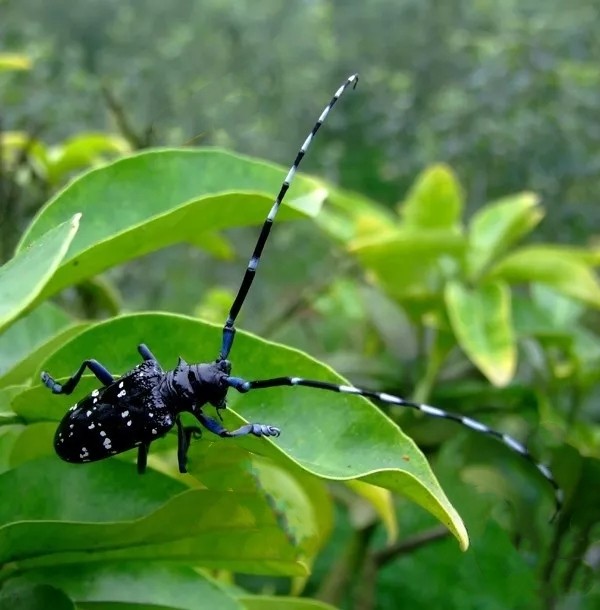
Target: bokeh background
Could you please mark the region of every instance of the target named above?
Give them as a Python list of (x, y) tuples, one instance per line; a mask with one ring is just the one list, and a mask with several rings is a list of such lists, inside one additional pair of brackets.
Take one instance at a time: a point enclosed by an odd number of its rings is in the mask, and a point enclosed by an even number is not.
[[(1, 174), (0, 233), (2, 261), (9, 259), (20, 235), (39, 207), (83, 169), (122, 154), (149, 147), (218, 146), (288, 166), (332, 91), (352, 72), (360, 72), (360, 86), (336, 107), (302, 168), (392, 214), (422, 173), (435, 164), (446, 163), (464, 198), (464, 223), (492, 201), (527, 190), (538, 194), (546, 216), (525, 240), (531, 245), (546, 243), (586, 249), (590, 269), (598, 265), (600, 169), (600, 7), (595, 0), (474, 0), (366, 0), (362, 2), (279, 0), (143, 0), (0, 0), (0, 54), (5, 54), (0, 79)], [(426, 326), (414, 323), (414, 309), (391, 292), (365, 261), (350, 254), (338, 236), (304, 221), (277, 226), (240, 322), (243, 328), (302, 349), (327, 363), (356, 383), (419, 398), (476, 416), (531, 441), (535, 450), (556, 466), (572, 507), (580, 500), (587, 507), (549, 527), (550, 492), (504, 450), (454, 428), (408, 416), (399, 421), (431, 458), (437, 475), (471, 528), (473, 550), (463, 556), (423, 512), (400, 500), (397, 509), (403, 539), (427, 531), (431, 537), (379, 561), (375, 608), (592, 608), (599, 595), (590, 593), (598, 573), (598, 499), (578, 499), (577, 490), (600, 489), (598, 303), (588, 298), (573, 316), (586, 339), (546, 344), (550, 331), (520, 345), (520, 365), (511, 385), (498, 389), (457, 348), (424, 385), (433, 348)], [(226, 242), (209, 251), (187, 244), (173, 246), (116, 269), (60, 296), (57, 302), (75, 316), (101, 318), (121, 311), (151, 309), (174, 311), (222, 321), (257, 232), (247, 228), (227, 231)], [(386, 542), (379, 518), (345, 489), (335, 489), (337, 525), (304, 592), (348, 608), (370, 607), (361, 595), (362, 560)], [(549, 308), (571, 307), (529, 285), (518, 294), (527, 300), (532, 293)], [(266, 584), (250, 578), (244, 585), (259, 590)], [(507, 479), (518, 489), (506, 493)]]

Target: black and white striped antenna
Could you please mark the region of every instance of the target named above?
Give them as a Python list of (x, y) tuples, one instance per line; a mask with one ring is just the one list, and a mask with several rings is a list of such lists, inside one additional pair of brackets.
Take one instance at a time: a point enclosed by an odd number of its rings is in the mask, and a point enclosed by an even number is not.
[(265, 245), (278, 210), (292, 182), (298, 168), (312, 141), (331, 110), (346, 89), (351, 85), (355, 87), (358, 81), (358, 75), (354, 74), (348, 78), (344, 84), (339, 88), (321, 114), (299, 151), (295, 160), (281, 186), (280, 190), (268, 215), (263, 225), (252, 255), (250, 259), (237, 294), (232, 305), (223, 329), (223, 339), (218, 361), (227, 359), (233, 344), (235, 336), (235, 322), (251, 286)]
[(433, 406), (413, 402), (388, 393), (372, 391), (348, 385), (342, 385), (316, 380), (306, 379), (298, 377), (280, 377), (269, 379), (246, 381), (240, 378), (229, 377), (228, 384), (242, 393), (260, 389), (284, 386), (301, 386), (334, 392), (357, 395), (390, 405), (415, 409), (427, 415), (456, 422), (475, 431), (498, 439), (506, 446), (532, 464), (550, 484), (554, 490), (555, 512), (552, 521), (563, 507), (564, 495), (548, 466), (537, 461), (530, 453), (524, 445), (511, 436), (497, 431), (482, 423), (469, 417), (449, 412)]
[[(563, 493), (548, 466), (538, 462), (529, 452), (525, 446), (511, 436), (497, 431), (482, 423), (469, 417), (449, 412), (430, 405), (416, 403), (391, 394), (362, 389), (357, 387), (295, 377), (281, 377), (251, 381), (229, 376), (226, 381), (228, 385), (243, 393), (255, 390), (281, 386), (300, 386), (327, 391), (357, 395), (394, 406), (416, 409), (426, 415), (454, 421), (476, 432), (496, 438), (511, 450), (530, 462), (549, 483), (553, 487), (557, 515), (562, 508), (563, 500)], [(248, 265), (224, 326), (222, 344), (217, 363), (227, 360), (235, 337), (235, 322), (251, 286), (275, 217), (299, 166), (313, 139), (334, 105), (348, 87), (358, 83), (358, 75), (354, 74), (338, 89), (324, 110), (300, 149), (283, 183), (271, 209), (264, 223)]]

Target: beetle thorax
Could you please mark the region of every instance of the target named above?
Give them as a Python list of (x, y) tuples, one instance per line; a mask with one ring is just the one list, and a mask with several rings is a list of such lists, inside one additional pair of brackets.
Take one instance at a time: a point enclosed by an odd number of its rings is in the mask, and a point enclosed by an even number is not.
[(207, 403), (219, 408), (225, 407), (225, 400), (228, 388), (226, 380), (231, 369), (229, 361), (224, 360), (219, 362), (195, 364), (190, 365), (180, 357), (176, 368), (166, 373), (162, 391), (165, 400), (172, 405), (175, 411), (193, 411), (200, 408)]

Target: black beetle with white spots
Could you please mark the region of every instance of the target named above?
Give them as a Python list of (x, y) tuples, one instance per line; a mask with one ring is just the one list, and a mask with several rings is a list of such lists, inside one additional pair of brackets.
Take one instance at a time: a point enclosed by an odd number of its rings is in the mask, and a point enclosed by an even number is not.
[(275, 217), (304, 155), (330, 111), (347, 88), (357, 84), (359, 75), (352, 75), (336, 92), (307, 137), (285, 179), (264, 224), (224, 326), (220, 353), (213, 363), (189, 364), (180, 358), (174, 370), (163, 370), (149, 348), (143, 344), (137, 347), (143, 362), (123, 376), (115, 379), (105, 366), (92, 359), (84, 361), (76, 373), (64, 383), (59, 383), (46, 372), (41, 375), (43, 383), (55, 394), (72, 394), (86, 368), (96, 376), (103, 386), (71, 407), (59, 425), (54, 440), (57, 455), (68, 462), (83, 463), (99, 460), (138, 447), (137, 467), (140, 473), (145, 471), (149, 447), (153, 441), (165, 435), (176, 425), (178, 433), (178, 462), (180, 472), (186, 472), (187, 451), (192, 437), (199, 435), (201, 428), (183, 426), (180, 420), (181, 412), (190, 412), (204, 428), (221, 437), (237, 437), (247, 435), (278, 437), (281, 430), (271, 425), (250, 423), (232, 431), (227, 430), (218, 420), (204, 413), (205, 405), (210, 404), (218, 410), (225, 408), (227, 391), (232, 388), (242, 393), (279, 386), (297, 386), (363, 396), (386, 404), (416, 409), (427, 415), (455, 421), (477, 432), (496, 437), (509, 448), (531, 462), (554, 489), (557, 513), (562, 505), (562, 492), (548, 467), (537, 462), (520, 442), (475, 420), (431, 406), (412, 402), (391, 394), (376, 392), (350, 386), (290, 376), (250, 381), (231, 375), (231, 362), (227, 360), (235, 339), (235, 322), (251, 286)]

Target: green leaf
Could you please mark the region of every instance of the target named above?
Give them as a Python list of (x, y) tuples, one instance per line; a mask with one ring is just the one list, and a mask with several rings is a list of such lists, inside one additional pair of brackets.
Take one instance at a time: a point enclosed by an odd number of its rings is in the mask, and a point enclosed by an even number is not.
[(11, 323), (28, 308), (38, 297), (52, 277), (67, 251), (77, 231), (81, 214), (77, 213), (68, 220), (57, 226), (50, 226), (47, 231), (37, 235), (35, 241), (20, 249), (17, 255), (0, 268), (0, 331)]
[(0, 591), (0, 609), (5, 610), (75, 610), (75, 606), (69, 597), (62, 591), (48, 584), (38, 584), (19, 581), (8, 581)]
[(71, 173), (102, 161), (107, 153), (114, 155), (123, 155), (131, 152), (131, 148), (125, 139), (120, 136), (101, 133), (80, 133), (75, 136), (64, 141), (58, 146), (51, 149), (47, 167), (47, 179), (50, 184), (59, 184)]
[(243, 603), (245, 610), (335, 610), (335, 608), (329, 604), (313, 599), (288, 597), (255, 595), (257, 596), (241, 595), (237, 598)]
[(398, 526), (393, 498), (389, 491), (380, 487), (358, 480), (347, 482), (348, 487), (368, 502), (373, 508), (381, 520), (387, 532), (387, 539), (388, 545), (396, 541), (398, 533)]
[(30, 70), (32, 66), (32, 61), (27, 55), (19, 53), (0, 53), (0, 72), (5, 71), (13, 71), (17, 70), (19, 71)]
[(445, 229), (431, 230), (411, 230), (397, 230), (393, 234), (356, 241), (349, 246), (350, 251), (356, 254), (364, 268), (376, 277), (388, 294), (401, 300), (410, 296), (420, 296), (439, 291), (439, 285), (444, 276), (444, 268), (446, 261), (449, 267), (457, 264), (451, 260), (459, 257), (465, 246), (465, 239), (457, 231)]
[[(212, 568), (280, 575), (306, 575), (306, 568), (298, 557), (298, 550), (277, 524), (277, 520), (264, 494), (259, 492), (188, 489), (180, 482), (151, 470), (143, 477), (138, 475), (134, 464), (115, 460), (102, 461), (84, 466), (64, 463), (54, 456), (32, 461), (0, 475), (0, 496), (8, 497), (19, 489), (20, 502), (5, 502), (0, 507), (0, 563), (18, 561), (22, 570), (61, 564), (77, 564), (113, 560), (180, 561)], [(268, 536), (269, 545), (263, 544)]]
[(511, 315), (511, 298), (509, 288), (502, 282), (487, 283), (472, 289), (468, 289), (456, 281), (447, 285), (445, 293), (446, 305), (453, 330), (460, 345), (470, 359), (494, 385), (502, 387), (508, 384), (514, 375), (516, 364), (516, 348)]
[(530, 282), (537, 282), (547, 285), (561, 293), (575, 298), (595, 307), (600, 307), (600, 285), (594, 272), (586, 263), (582, 262), (579, 252), (558, 246), (548, 245), (535, 245), (522, 248), (507, 256), (491, 269), (489, 276), (493, 278), (500, 278), (511, 283)]
[(3, 422), (3, 418), (0, 418), (0, 424), (3, 424), (0, 428), (0, 474), (10, 469), (9, 460), (16, 442), (22, 433), (24, 427), (18, 424), (14, 425), (5, 425)]
[[(248, 421), (267, 422), (281, 428), (283, 432), (277, 441), (256, 438), (216, 439), (226, 452), (231, 444), (238, 444), (254, 452), (264, 454), (285, 465), (295, 464), (320, 477), (338, 480), (360, 479), (403, 494), (427, 509), (452, 530), (464, 548), (467, 544), (467, 537), (461, 521), (441, 489), (422, 454), (415, 445), (396, 425), (365, 399), (354, 396), (314, 391), (310, 389), (284, 387), (252, 392), (243, 396), (230, 393), (229, 398), (232, 409), (224, 415), (226, 425), (233, 428), (242, 422), (237, 412)], [(42, 367), (58, 378), (71, 375), (83, 359), (95, 357), (115, 374), (130, 370), (139, 360), (134, 345), (146, 341), (166, 369), (173, 366), (178, 355), (191, 362), (207, 362), (216, 357), (221, 338), (222, 328), (181, 316), (153, 313), (124, 316), (95, 325), (73, 339), (49, 358)], [(264, 341), (239, 330), (233, 352), (235, 374), (250, 379), (293, 375), (342, 383), (346, 381), (325, 365), (296, 350)], [(13, 403), (15, 412), (31, 420), (59, 419), (73, 402), (73, 398), (53, 395), (40, 385), (16, 397)]]
[(40, 362), (72, 336), (76, 334), (86, 327), (86, 323), (73, 324), (70, 317), (61, 309), (51, 303), (44, 303), (12, 325), (4, 334), (0, 335), (0, 387), (24, 383), (33, 374)]
[[(164, 150), (143, 152), (90, 171), (74, 181), (52, 199), (37, 215), (19, 244), (20, 252), (41, 234), (73, 214), (72, 210), (85, 212), (85, 220), (64, 261), (39, 298), (41, 299), (110, 267), (168, 245), (185, 241), (197, 241), (198, 234), (230, 227), (257, 224), (264, 220), (285, 172), (278, 167), (222, 151), (210, 150)], [(326, 192), (313, 180), (298, 175), (291, 197), (281, 209), (281, 220), (317, 214)]]
[(469, 246), (466, 259), (468, 276), (473, 279), (480, 275), (491, 262), (519, 239), (533, 229), (543, 217), (543, 211), (539, 205), (539, 199), (534, 193), (523, 193), (507, 197), (486, 206), (474, 214), (469, 227)]
[(320, 547), (327, 532), (322, 530), (323, 522), (319, 520), (318, 511), (325, 509), (331, 513), (331, 506), (323, 506), (323, 494), (317, 494), (315, 498), (307, 493), (315, 486), (307, 487), (303, 480), (307, 475), (299, 469), (285, 470), (279, 464), (252, 454), (240, 447), (233, 446), (224, 451), (221, 445), (208, 442), (199, 442), (192, 445), (189, 453), (188, 472), (199, 480), (207, 489), (223, 491), (233, 489), (239, 492), (259, 492), (266, 498), (280, 527), (294, 544), (302, 553), (303, 558), (310, 563)]
[(200, 574), (190, 567), (152, 563), (121, 562), (117, 563), (86, 564), (75, 567), (69, 566), (32, 570), (15, 579), (11, 582), (41, 584), (50, 583), (61, 588), (78, 604), (83, 603), (121, 602), (142, 605), (172, 607), (181, 610), (197, 610), (201, 599), (201, 607), (219, 610), (243, 610), (243, 605), (206, 575)]
[(456, 176), (448, 166), (441, 164), (430, 167), (420, 174), (405, 200), (397, 207), (402, 219), (402, 227), (428, 230), (437, 229), (451, 229), (459, 227), (464, 203), (464, 196)]

